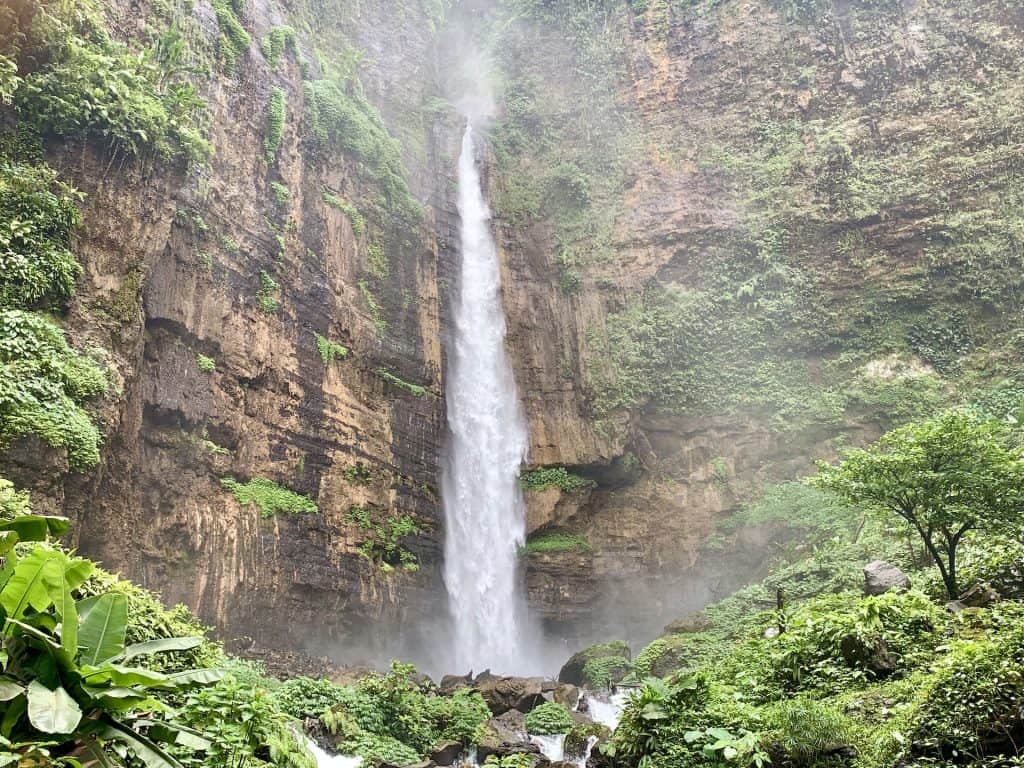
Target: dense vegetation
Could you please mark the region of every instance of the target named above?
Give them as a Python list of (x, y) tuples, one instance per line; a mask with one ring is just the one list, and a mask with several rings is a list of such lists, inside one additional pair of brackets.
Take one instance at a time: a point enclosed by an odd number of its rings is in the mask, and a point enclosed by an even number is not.
[[(882, 766), (1019, 766), (1024, 686), (1019, 669), (1024, 653), (1024, 550), (1019, 501), (1022, 438), (1019, 429), (968, 412), (955, 411), (892, 432), (867, 450), (853, 450), (837, 467), (825, 467), (814, 483), (834, 490), (847, 512), (803, 504), (799, 493), (778, 494), (761, 514), (788, 507), (788, 522), (817, 542), (813, 552), (778, 568), (769, 579), (710, 607), (639, 653), (631, 669), (639, 688), (626, 707), (621, 725), (604, 748), (605, 758), (614, 766), (680, 768), (705, 765)], [(879, 556), (904, 567), (915, 587), (865, 596), (860, 566)], [(964, 601), (942, 606), (949, 596), (950, 536), (962, 564), (953, 594)]]

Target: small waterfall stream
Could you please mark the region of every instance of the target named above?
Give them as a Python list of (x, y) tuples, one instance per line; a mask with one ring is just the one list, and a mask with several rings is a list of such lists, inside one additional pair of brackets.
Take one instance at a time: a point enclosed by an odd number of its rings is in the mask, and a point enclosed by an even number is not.
[(454, 626), (454, 670), (489, 669), (525, 674), (531, 671), (525, 600), (518, 585), (518, 548), (525, 538), (524, 503), (517, 477), (528, 448), (528, 432), (505, 347), (506, 324), (501, 299), (500, 266), (475, 156), (473, 124), (466, 125), (458, 167), (458, 210), (460, 215), (461, 265), (452, 310), (453, 327), (446, 386), (449, 439), (442, 481), (442, 492), (446, 529), (444, 577)]

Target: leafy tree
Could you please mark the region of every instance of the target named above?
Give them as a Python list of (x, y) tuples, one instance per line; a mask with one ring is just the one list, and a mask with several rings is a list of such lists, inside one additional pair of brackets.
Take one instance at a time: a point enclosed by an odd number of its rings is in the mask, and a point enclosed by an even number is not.
[(895, 514), (911, 525), (938, 566), (949, 597), (954, 600), (960, 593), (957, 570), (957, 550), (965, 535), (972, 530), (995, 532), (1018, 527), (1024, 517), (1024, 465), (1019, 450), (1012, 447), (1009, 427), (963, 410), (953, 410), (927, 421), (916, 423), (891, 431), (869, 448), (853, 450), (836, 466), (819, 463), (821, 473), (810, 481), (818, 487), (834, 492), (847, 503), (862, 505), (878, 512)]

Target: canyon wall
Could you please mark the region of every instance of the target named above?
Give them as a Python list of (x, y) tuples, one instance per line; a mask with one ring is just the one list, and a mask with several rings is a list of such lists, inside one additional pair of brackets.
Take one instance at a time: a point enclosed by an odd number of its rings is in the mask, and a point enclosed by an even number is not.
[[(1021, 8), (1010, 2), (669, 2), (479, 2), (448, 9), (431, 2), (250, 1), (237, 17), (252, 39), (236, 61), (225, 66), (221, 3), (189, 3), (113, 3), (106, 11), (116, 38), (141, 41), (168, 4), (189, 40), (208, 112), (212, 159), (189, 170), (152, 158), (113, 157), (100, 140), (49, 140), (48, 161), (86, 195), (76, 253), (85, 270), (64, 325), (76, 347), (101, 349), (113, 386), (93, 410), (105, 436), (101, 464), (90, 474), (71, 474), (59, 453), (30, 438), (5, 452), (3, 474), (32, 491), (36, 506), (74, 519), (74, 544), (106, 566), (195, 609), (237, 647), (298, 647), (349, 662), (420, 653), (438, 640), (444, 607), (437, 477), (444, 436), (443, 343), (456, 243), (453, 173), (460, 124), (450, 103), (456, 21), (490, 49), (499, 106), (488, 144), (487, 175), (502, 258), (510, 352), (532, 430), (531, 469), (567, 468), (572, 484), (540, 483), (529, 491), (531, 541), (557, 542), (524, 554), (528, 596), (551, 634), (569, 646), (611, 635), (646, 641), (665, 623), (751, 579), (776, 552), (777, 529), (767, 524), (724, 530), (721, 525), (769, 485), (805, 475), (844, 444), (865, 442), (893, 423), (962, 400), (967, 382), (994, 408), (1019, 393), (1021, 246)], [(319, 513), (262, 515), (231, 492), (232, 480), (268, 480), (315, 501)], [(372, 115), (400, 142), (404, 177), (423, 210), (411, 219), (360, 141), (384, 150)], [(362, 115), (327, 143), (315, 130), (317, 87), (341, 78)], [(283, 98), (286, 110), (275, 152), (267, 152), (273, 100)], [(277, 64), (262, 41), (285, 27), (292, 30)]]

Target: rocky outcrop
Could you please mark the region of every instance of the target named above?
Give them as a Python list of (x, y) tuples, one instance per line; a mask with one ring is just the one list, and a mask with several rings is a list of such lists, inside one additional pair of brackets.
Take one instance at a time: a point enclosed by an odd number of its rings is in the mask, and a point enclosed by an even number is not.
[(876, 560), (865, 566), (863, 570), (865, 581), (865, 592), (869, 595), (880, 595), (892, 590), (908, 590), (911, 586), (911, 580), (901, 569), (885, 561)]

